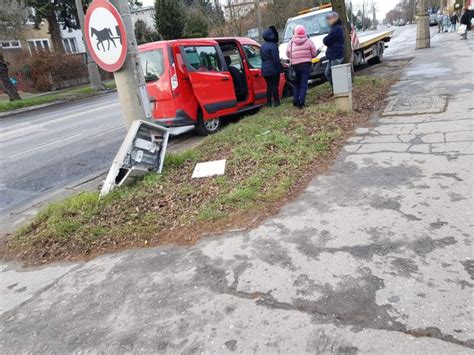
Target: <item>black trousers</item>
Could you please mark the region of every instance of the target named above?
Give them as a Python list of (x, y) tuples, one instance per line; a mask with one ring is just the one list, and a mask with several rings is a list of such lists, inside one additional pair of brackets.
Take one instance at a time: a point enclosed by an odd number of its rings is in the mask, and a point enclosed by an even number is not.
[(272, 103), (272, 98), (274, 104), (278, 104), (280, 103), (279, 90), (278, 91), (279, 85), (280, 75), (277, 75), (273, 76), (265, 77), (265, 79), (267, 86), (267, 105), (271, 105)]

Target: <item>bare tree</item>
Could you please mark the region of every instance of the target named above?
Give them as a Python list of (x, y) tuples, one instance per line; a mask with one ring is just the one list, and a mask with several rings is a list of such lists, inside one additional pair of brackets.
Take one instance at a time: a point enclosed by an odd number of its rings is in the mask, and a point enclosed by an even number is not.
[[(388, 22), (393, 24), (395, 21), (403, 19), (406, 22), (411, 22), (415, 21), (416, 13), (416, 0), (399, 0), (398, 4), (396, 4), (395, 8), (389, 12), (387, 14), (386, 18)], [(426, 10), (428, 10), (428, 5), (433, 6), (435, 0), (431, 1), (433, 2), (427, 4)]]
[(25, 6), (18, 2), (13, 1), (8, 4), (8, 6), (0, 6), (0, 36), (5, 37), (4, 39), (21, 39), (25, 29), (25, 24), (27, 17), (27, 11)]
[(299, 11), (309, 8), (313, 6), (315, 2), (312, 0), (272, 0), (267, 3), (264, 13), (264, 22), (268, 25), (272, 25), (279, 29), (283, 29), (285, 25), (288, 18), (293, 17), (297, 15)]
[(236, 1), (231, 0), (227, 0), (226, 8), (228, 17), (227, 22), (227, 26), (231, 33), (230, 34), (234, 36), (243, 36), (247, 34), (248, 26), (248, 22), (249, 22), (247, 18), (249, 13), (249, 9), (244, 6)]

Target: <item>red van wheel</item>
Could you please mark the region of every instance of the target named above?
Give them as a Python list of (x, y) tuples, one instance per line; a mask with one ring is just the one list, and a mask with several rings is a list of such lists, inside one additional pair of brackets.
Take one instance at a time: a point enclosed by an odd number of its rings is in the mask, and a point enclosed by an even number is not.
[(200, 111), (199, 109), (197, 122), (195, 128), (198, 134), (203, 136), (207, 136), (208, 135), (213, 134), (219, 131), (221, 124), (220, 118), (216, 118), (204, 121), (203, 116), (201, 109)]

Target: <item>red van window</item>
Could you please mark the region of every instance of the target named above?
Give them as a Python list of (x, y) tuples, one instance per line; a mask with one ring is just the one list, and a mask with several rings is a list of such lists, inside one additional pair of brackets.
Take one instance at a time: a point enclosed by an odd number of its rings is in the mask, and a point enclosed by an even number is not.
[(186, 62), (191, 70), (200, 71), (222, 71), (222, 64), (219, 58), (217, 50), (214, 46), (185, 46), (184, 49), (184, 53), (186, 58)]
[(255, 45), (243, 45), (245, 53), (248, 63), (251, 69), (261, 69), (262, 65), (262, 62), (260, 52), (260, 47), (259, 47)]
[(147, 82), (160, 80), (159, 79), (165, 73), (163, 50), (161, 49), (154, 50), (140, 53), (140, 57), (143, 73), (144, 71), (145, 79)]

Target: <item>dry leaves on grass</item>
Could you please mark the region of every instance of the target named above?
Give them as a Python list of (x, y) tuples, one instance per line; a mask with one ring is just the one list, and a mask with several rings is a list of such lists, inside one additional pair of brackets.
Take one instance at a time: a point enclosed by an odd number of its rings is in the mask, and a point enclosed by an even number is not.
[[(163, 176), (150, 175), (132, 187), (119, 189), (103, 200), (98, 200), (96, 193), (86, 193), (52, 205), (40, 214), (33, 222), (10, 239), (0, 250), (0, 255), (6, 258), (15, 258), (31, 263), (41, 263), (56, 260), (87, 258), (100, 254), (125, 248), (159, 245), (170, 243), (186, 244), (193, 243), (203, 235), (252, 225), (277, 210), (284, 203), (295, 196), (316, 175), (329, 167), (346, 139), (356, 127), (367, 122), (371, 114), (381, 109), (391, 83), (387, 79), (357, 78), (354, 88), (354, 113), (349, 115), (336, 112), (327, 85), (314, 88), (309, 92), (307, 109), (303, 111), (295, 110), (287, 100), (279, 109), (265, 109), (254, 115), (228, 126), (221, 132), (204, 140), (200, 146), (177, 155), (171, 155), (167, 158)], [(207, 161), (227, 158), (226, 176), (199, 179), (190, 178), (196, 162)]]

